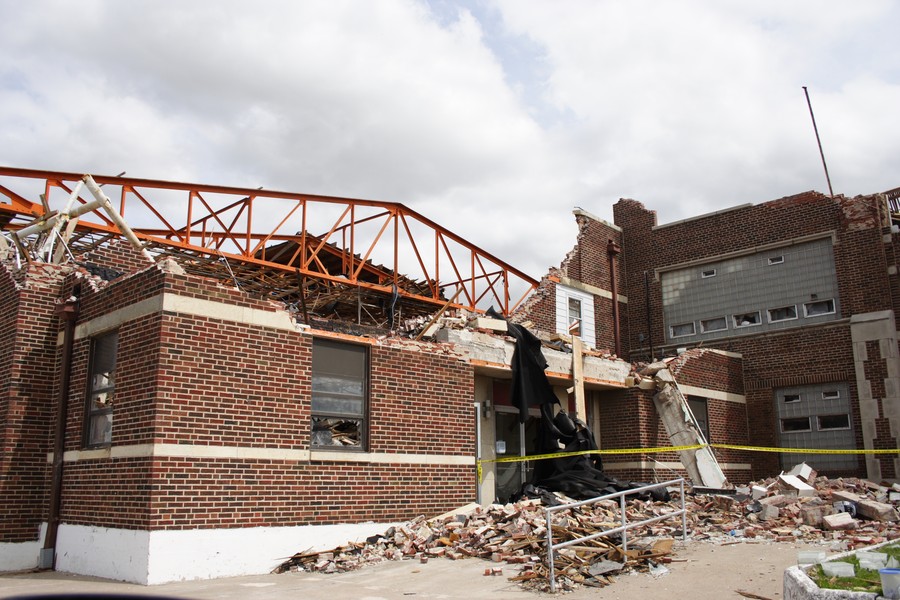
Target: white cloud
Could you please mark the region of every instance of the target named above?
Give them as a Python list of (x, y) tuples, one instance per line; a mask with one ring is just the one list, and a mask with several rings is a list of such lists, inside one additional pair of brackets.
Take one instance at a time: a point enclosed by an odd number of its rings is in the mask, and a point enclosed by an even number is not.
[(855, 2), (561, 2), (400, 0), (295, 2), (268, 0), (249, 7), (239, 1), (0, 1), (0, 164), (190, 181), (400, 201), (534, 276), (560, 261), (575, 239), (574, 205), (611, 220), (611, 205), (620, 197), (638, 198), (668, 221), (745, 202), (759, 202), (825, 185), (801, 86), (809, 85), (836, 191), (853, 195), (896, 187), (892, 161), (900, 152), (900, 124), (894, 108), (900, 95), (900, 67), (887, 30), (899, 11), (889, 0)]

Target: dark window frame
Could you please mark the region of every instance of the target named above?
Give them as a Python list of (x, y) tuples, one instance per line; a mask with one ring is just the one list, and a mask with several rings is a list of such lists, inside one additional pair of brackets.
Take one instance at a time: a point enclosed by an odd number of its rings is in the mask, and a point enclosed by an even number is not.
[[(798, 313), (796, 305), (787, 305), (768, 309), (767, 310), (768, 323), (776, 323), (794, 320), (798, 320)], [(780, 316), (784, 314), (789, 316)]]
[[(119, 341), (118, 329), (93, 336), (90, 341), (89, 359), (86, 390), (82, 446), (89, 449), (96, 448), (105, 448), (111, 446), (112, 438), (112, 422), (113, 408), (115, 397), (117, 360)], [(94, 429), (97, 417), (108, 416), (105, 421), (108, 425), (101, 440), (97, 442), (98, 432)], [(106, 344), (110, 344), (112, 348), (112, 356), (102, 356), (101, 352)], [(112, 367), (106, 371), (100, 370), (105, 367)], [(98, 378), (106, 374), (104, 380)]]
[[(732, 322), (734, 329), (738, 329), (750, 327), (754, 327), (762, 325), (762, 319), (759, 311), (752, 311), (750, 312), (732, 314)], [(742, 325), (743, 317), (754, 316), (755, 322), (744, 324)]]
[[(688, 322), (674, 324), (670, 326), (670, 338), (675, 339), (673, 338), (688, 337), (697, 335), (696, 330), (696, 325), (694, 321), (690, 321)], [(690, 333), (684, 333), (676, 334), (676, 328), (687, 327), (688, 326), (692, 327)]]
[[(780, 431), (785, 434), (802, 433), (808, 433), (814, 431), (812, 424), (812, 416), (805, 416), (801, 417), (781, 417), (780, 422)], [(785, 429), (785, 422), (793, 422), (798, 423), (805, 420), (807, 425), (806, 428), (795, 428)]]
[[(325, 337), (313, 338), (313, 356), (310, 373), (310, 438), (309, 445), (311, 450), (354, 452), (366, 452), (369, 447), (370, 413), (371, 362), (370, 349), (368, 345), (352, 343)], [(316, 380), (317, 376), (316, 363), (316, 346), (336, 351), (347, 350), (346, 361), (361, 359), (361, 393), (335, 393), (334, 391), (322, 394), (333, 401), (341, 397), (347, 400), (359, 399), (363, 407), (358, 412), (352, 411), (316, 410)], [(324, 420), (352, 422), (359, 422), (357, 432), (359, 440), (357, 444), (329, 444), (317, 442), (316, 425)], [(329, 372), (323, 371), (320, 376)], [(321, 427), (318, 431), (324, 431)]]
[[(832, 298), (822, 300), (814, 300), (803, 304), (804, 312), (804, 318), (815, 318), (823, 316), (832, 315), (836, 313), (836, 307), (835, 300)], [(830, 306), (830, 310), (826, 312), (818, 312), (814, 314), (810, 314), (810, 307), (814, 305), (823, 305)]]
[[(727, 331), (728, 327), (727, 323), (728, 321), (727, 316), (721, 316), (712, 318), (700, 320), (700, 329), (701, 333), (709, 333), (723, 331)], [(712, 329), (708, 324), (721, 320), (723, 327)]]

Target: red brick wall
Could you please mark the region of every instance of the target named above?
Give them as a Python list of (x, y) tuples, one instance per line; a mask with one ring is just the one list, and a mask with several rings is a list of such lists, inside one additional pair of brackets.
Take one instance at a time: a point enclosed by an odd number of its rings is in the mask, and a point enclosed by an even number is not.
[[(68, 523), (142, 529), (176, 529), (205, 527), (272, 526), (404, 519), (421, 514), (437, 514), (473, 500), (475, 492), (474, 466), (379, 464), (340, 460), (341, 450), (329, 461), (315, 461), (209, 458), (144, 458), (83, 460), (67, 466), (63, 520)], [(273, 329), (200, 316), (166, 312), (130, 321), (120, 326), (112, 445), (156, 443), (309, 450), (311, 335), (298, 331)], [(386, 341), (370, 346), (370, 452), (474, 456), (473, 371), (444, 346)], [(85, 294), (82, 317), (89, 320), (162, 291), (264, 310), (276, 310), (276, 306), (199, 278), (150, 269)], [(72, 394), (74, 407), (68, 438), (71, 449), (80, 448), (89, 340), (77, 344)]]
[(804, 236), (832, 232), (837, 234), (834, 253), (842, 316), (891, 308), (892, 302), (882, 237), (883, 204), (878, 196), (833, 200), (814, 191), (762, 204), (740, 208), (654, 229), (656, 215), (634, 200), (621, 200), (614, 205), (615, 223), (623, 229), (624, 252), (627, 256), (626, 273), (630, 334), (628, 346), (632, 352), (632, 360), (645, 359), (647, 342), (638, 340), (638, 333), (648, 333), (644, 287), (644, 271), (650, 272), (650, 297), (653, 342), (658, 352), (665, 339), (660, 282), (654, 277), (654, 269), (718, 256)]
[(66, 269), (61, 267), (40, 265), (27, 267), (15, 275), (21, 285), (18, 289), (7, 267), (0, 267), (0, 542), (18, 542), (38, 540), (39, 525), (48, 518), (46, 514), (50, 472), (47, 459), (55, 423), (56, 394), (54, 384), (58, 373), (57, 352), (58, 319), (54, 314), (54, 306)]
[[(646, 358), (647, 341), (638, 341), (638, 334), (648, 332), (644, 296), (644, 271), (650, 272), (650, 298), (653, 338), (657, 356), (665, 336), (660, 286), (652, 270), (810, 235), (835, 232), (834, 254), (842, 318), (859, 313), (892, 309), (894, 305), (887, 268), (892, 247), (886, 247), (883, 238), (885, 221), (884, 204), (879, 197), (838, 198), (834, 200), (813, 191), (758, 205), (740, 208), (653, 230), (656, 215), (633, 200), (620, 200), (614, 207), (615, 223), (623, 228), (626, 263), (630, 330), (629, 345), (632, 359)], [(705, 346), (735, 351), (743, 355), (743, 377), (746, 390), (750, 445), (777, 447), (777, 419), (775, 413), (774, 390), (780, 387), (828, 382), (849, 382), (858, 447), (862, 446), (849, 325), (845, 322), (804, 327), (792, 330), (704, 342)], [(753, 453), (754, 477), (770, 476), (780, 470), (778, 453)], [(860, 470), (845, 475), (865, 475), (860, 461)]]
[(744, 393), (743, 370), (743, 362), (741, 358), (731, 356), (704, 348), (699, 348), (686, 351), (669, 363), (669, 369), (675, 377), (678, 383), (706, 389), (715, 390), (739, 395)]

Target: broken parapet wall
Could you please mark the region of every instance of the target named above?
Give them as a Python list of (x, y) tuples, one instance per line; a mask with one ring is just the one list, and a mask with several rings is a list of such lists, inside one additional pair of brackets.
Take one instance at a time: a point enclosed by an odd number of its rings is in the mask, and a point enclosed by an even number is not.
[[(607, 247), (610, 240), (620, 247), (622, 242), (619, 228), (581, 209), (574, 210), (578, 231), (575, 245), (557, 268), (551, 268), (535, 291), (510, 319), (519, 324), (530, 320), (538, 330), (557, 333), (558, 313), (567, 309), (559, 300), (556, 286), (563, 286), (593, 297), (595, 347), (599, 349), (615, 348), (612, 294), (612, 278), (610, 273)], [(627, 339), (625, 324), (626, 299), (622, 282), (624, 273), (620, 254), (616, 261), (617, 278), (620, 309), (620, 327), (622, 339)]]
[[(708, 348), (698, 348), (686, 351), (668, 362), (668, 367), (683, 394), (694, 401), (695, 412), (702, 412), (705, 406), (705, 414), (696, 414), (695, 417), (707, 423), (709, 443), (750, 445), (746, 394), (744, 394), (743, 363), (741, 354)], [(752, 453), (740, 450), (715, 448), (713, 452), (731, 481), (746, 482), (751, 476)]]
[[(509, 371), (515, 345), (510, 339), (467, 329), (456, 329), (444, 328), (437, 333), (436, 340), (452, 344), (455, 350), (478, 369)], [(588, 386), (593, 384), (618, 387), (625, 387), (627, 378), (631, 370), (631, 364), (612, 358), (585, 355), (583, 369), (584, 381)], [(572, 354), (549, 348), (543, 347), (542, 352), (548, 364), (545, 372), (552, 383), (570, 382), (572, 369)]]

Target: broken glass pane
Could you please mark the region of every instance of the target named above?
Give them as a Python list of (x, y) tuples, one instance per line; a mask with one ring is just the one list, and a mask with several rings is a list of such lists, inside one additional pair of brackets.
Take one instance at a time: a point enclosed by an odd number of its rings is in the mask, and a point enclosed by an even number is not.
[(329, 447), (362, 448), (362, 437), (361, 433), (362, 425), (362, 419), (347, 419), (323, 417), (313, 417), (311, 443), (312, 447)]

